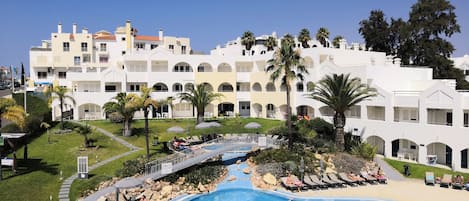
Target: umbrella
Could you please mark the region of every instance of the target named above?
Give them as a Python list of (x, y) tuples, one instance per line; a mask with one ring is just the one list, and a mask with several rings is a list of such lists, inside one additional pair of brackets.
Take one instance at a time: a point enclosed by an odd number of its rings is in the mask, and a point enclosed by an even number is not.
[(169, 132), (177, 133), (181, 133), (184, 132), (184, 129), (178, 126), (174, 126), (169, 128), (166, 130)]
[(243, 127), (245, 128), (250, 129), (257, 129), (261, 127), (261, 125), (259, 123), (255, 122), (251, 122), (247, 124)]

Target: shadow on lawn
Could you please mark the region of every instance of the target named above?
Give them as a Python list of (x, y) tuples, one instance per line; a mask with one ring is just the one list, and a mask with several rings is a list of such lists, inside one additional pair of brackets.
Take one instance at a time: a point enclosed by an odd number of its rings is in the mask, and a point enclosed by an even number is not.
[(3, 169), (2, 173), (4, 174), (4, 179), (7, 179), (12, 178), (16, 176), (25, 175), (31, 173), (31, 172), (40, 171), (53, 175), (58, 175), (58, 164), (46, 164), (48, 163), (42, 161), (42, 159), (28, 159), (26, 160), (22, 159), (18, 159), (17, 161), (18, 165), (16, 174), (13, 174), (11, 170), (9, 169)]

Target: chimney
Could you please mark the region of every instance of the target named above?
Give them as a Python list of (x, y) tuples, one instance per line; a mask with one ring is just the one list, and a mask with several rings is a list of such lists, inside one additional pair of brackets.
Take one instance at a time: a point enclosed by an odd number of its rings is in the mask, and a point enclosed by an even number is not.
[(393, 56), (392, 55), (388, 55), (385, 57), (386, 61), (385, 59), (385, 64), (386, 66), (391, 65), (392, 65), (393, 60)]
[(164, 36), (163, 33), (163, 29), (160, 28), (158, 34), (159, 32), (159, 40), (162, 41)]
[(346, 39), (340, 39), (339, 42), (339, 49), (346, 49), (347, 42)]
[(88, 34), (88, 29), (86, 27), (82, 29), (82, 33), (84, 34)]
[(58, 30), (57, 31), (59, 34), (62, 33), (62, 25), (60, 22), (57, 27)]
[(399, 58), (394, 58), (394, 65), (398, 67), (400, 67), (401, 61), (401, 59)]
[(77, 28), (77, 24), (75, 23), (73, 23), (72, 29), (72, 33), (75, 34), (76, 34)]
[(274, 32), (272, 32), (272, 37), (277, 38), (277, 34), (274, 30)]

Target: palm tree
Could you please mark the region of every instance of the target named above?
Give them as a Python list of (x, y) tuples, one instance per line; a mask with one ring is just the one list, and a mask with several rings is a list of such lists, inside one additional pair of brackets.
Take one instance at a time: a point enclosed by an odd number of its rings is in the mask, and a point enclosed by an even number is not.
[(152, 88), (148, 88), (144, 86), (141, 89), (141, 93), (139, 101), (139, 105), (142, 110), (143, 108), (145, 123), (144, 131), (145, 133), (146, 153), (147, 159), (150, 159), (149, 146), (149, 132), (148, 119), (149, 111), (150, 107), (158, 107), (158, 102), (155, 100), (151, 98), (151, 96)]
[(332, 44), (335, 48), (339, 48), (340, 46), (340, 40), (344, 39), (343, 38), (343, 36), (339, 35), (338, 35), (334, 37), (332, 43)]
[(275, 47), (277, 47), (277, 39), (271, 36), (269, 36), (265, 42), (264, 45), (267, 49), (267, 51), (271, 51), (274, 50)]
[(272, 59), (268, 61), (269, 66), (266, 69), (266, 71), (271, 73), (269, 78), (274, 82), (280, 78), (281, 80), (281, 84), (286, 87), (287, 115), (287, 121), (289, 141), (288, 145), (291, 150), (293, 143), (293, 139), (291, 127), (291, 106), (290, 99), (291, 83), (294, 79), (298, 79), (303, 80), (303, 74), (307, 74), (308, 72), (303, 63), (299, 50), (295, 50), (295, 45), (294, 40), (292, 36), (287, 34), (281, 41), (281, 45), (275, 52)]
[(197, 124), (203, 122), (205, 107), (207, 106), (216, 99), (217, 99), (223, 96), (222, 94), (218, 93), (214, 93), (211, 91), (207, 90), (206, 85), (204, 84), (198, 84), (195, 88), (191, 88), (188, 92), (179, 93), (178, 95), (181, 100), (189, 102), (195, 107), (196, 107), (197, 113)]
[(350, 74), (339, 74), (341, 75), (333, 74), (332, 76), (328, 75), (319, 81), (314, 90), (308, 97), (323, 103), (335, 111), (333, 119), (334, 126), (336, 130), (336, 134), (335, 139), (337, 147), (340, 151), (344, 150), (344, 127), (346, 122), (345, 111), (349, 110), (353, 106), (370, 97), (376, 96), (376, 90), (361, 82), (359, 78), (350, 78)]
[(309, 48), (308, 40), (309, 41), (311, 40), (310, 33), (308, 29), (304, 28), (305, 29), (301, 29), (301, 30), (298, 37), (298, 41), (301, 42), (303, 48)]
[(48, 144), (52, 143), (51, 142), (50, 139), (50, 135), (49, 128), (52, 126), (46, 122), (42, 122), (40, 125), (41, 128), (45, 128), (48, 136)]
[(61, 119), (61, 129), (64, 130), (64, 126), (63, 119), (64, 119), (63, 114), (63, 110), (64, 102), (67, 100), (71, 101), (73, 104), (74, 105), (75, 105), (75, 101), (73, 97), (67, 94), (70, 90), (69, 88), (58, 86), (54, 86), (50, 92), (50, 102), (53, 102), (54, 100), (58, 100), (60, 105)]
[(24, 129), (25, 125), (25, 113), (23, 107), (16, 105), (16, 103), (14, 99), (10, 98), (0, 98), (0, 128), (2, 124), (1, 119), (6, 119), (13, 122), (14, 123), (22, 130)]
[(91, 126), (90, 126), (86, 124), (87, 125), (77, 127), (76, 130), (76, 132), (84, 136), (84, 147), (87, 148), (88, 148), (90, 143), (89, 144), (88, 135), (92, 133), (92, 129)]
[(103, 109), (106, 114), (113, 113), (115, 112), (119, 114), (124, 118), (123, 124), (123, 136), (127, 137), (132, 135), (131, 126), (131, 122), (133, 118), (134, 114), (139, 108), (139, 103), (138, 101), (139, 97), (135, 94), (126, 94), (125, 92), (121, 92), (116, 95), (116, 96), (112, 98), (112, 100), (108, 102), (103, 105)]
[(246, 50), (248, 50), (249, 53), (252, 47), (255, 43), (255, 39), (254, 35), (251, 31), (247, 31), (243, 33), (241, 40), (241, 44), (245, 46)]
[(325, 48), (327, 45), (327, 40), (325, 40), (329, 38), (329, 30), (328, 32), (327, 28), (322, 27), (320, 28), (319, 28), (316, 34), (316, 40), (318, 40)]

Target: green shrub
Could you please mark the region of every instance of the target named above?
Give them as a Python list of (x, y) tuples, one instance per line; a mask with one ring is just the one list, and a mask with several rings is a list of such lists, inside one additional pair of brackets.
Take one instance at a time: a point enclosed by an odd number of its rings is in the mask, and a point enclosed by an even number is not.
[(199, 184), (199, 182), (203, 184), (207, 184), (217, 179), (222, 175), (226, 168), (220, 161), (214, 161), (216, 162), (211, 162), (191, 167), (187, 169), (182, 170), (176, 173), (167, 176), (162, 180), (173, 183), (177, 181), (179, 177), (185, 177), (185, 183), (195, 186)]
[(288, 132), (288, 130), (286, 126), (277, 126), (279, 127), (274, 127), (267, 131), (267, 134), (272, 135), (276, 135), (283, 136), (287, 134)]
[(115, 174), (119, 177), (128, 177), (133, 176), (137, 174), (143, 174), (145, 170), (145, 168), (146, 160), (144, 156), (139, 156), (138, 158), (130, 160), (125, 161), (123, 164), (123, 165), (122, 169), (118, 169)]
[(351, 152), (354, 156), (355, 155), (359, 156), (365, 159), (370, 161), (373, 160), (374, 157), (377, 151), (377, 147), (371, 145), (365, 142), (364, 142), (352, 147)]
[(116, 112), (112, 112), (114, 113), (110, 113), (109, 116), (108, 115), (110, 121), (114, 123), (122, 123), (124, 121), (124, 117), (120, 114)]

